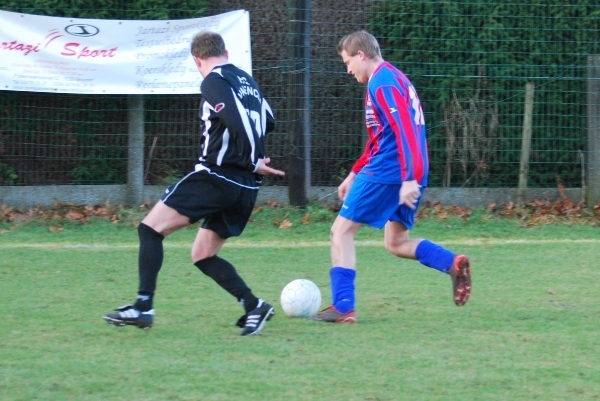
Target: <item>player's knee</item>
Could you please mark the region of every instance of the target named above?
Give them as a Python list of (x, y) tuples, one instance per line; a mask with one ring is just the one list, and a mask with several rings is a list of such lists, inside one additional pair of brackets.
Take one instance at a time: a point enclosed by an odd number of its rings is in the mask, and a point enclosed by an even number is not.
[(206, 275), (210, 275), (210, 273), (215, 264), (217, 259), (216, 255), (212, 255), (214, 256), (211, 256), (199, 259), (193, 259), (194, 261), (194, 265), (201, 271)]
[(147, 225), (142, 222), (142, 223), (139, 224), (137, 228), (138, 234), (140, 241), (145, 240), (157, 240), (162, 241), (164, 238), (164, 236), (151, 227)]
[(408, 242), (408, 238), (384, 238), (384, 245), (387, 251), (391, 253), (396, 256), (402, 257), (406, 256), (404, 250), (405, 246)]
[(341, 240), (344, 236), (351, 236), (355, 235), (352, 232), (343, 230), (338, 227), (337, 228), (335, 225), (331, 228), (330, 233), (330, 240), (334, 242)]
[(216, 255), (208, 253), (205, 249), (192, 249), (191, 252), (191, 257), (194, 264), (198, 263), (198, 262), (209, 258)]
[(391, 253), (395, 253), (392, 251), (394, 250), (394, 246), (393, 242), (389, 240), (386, 238), (384, 238), (384, 246), (387, 251)]

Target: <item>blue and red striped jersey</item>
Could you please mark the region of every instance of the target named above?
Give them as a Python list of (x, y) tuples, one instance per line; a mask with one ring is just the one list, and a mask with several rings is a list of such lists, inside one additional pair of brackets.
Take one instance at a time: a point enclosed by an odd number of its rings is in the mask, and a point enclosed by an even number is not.
[(365, 113), (366, 125), (369, 137), (364, 153), (353, 166), (352, 171), (366, 180), (379, 183), (396, 184), (405, 181), (416, 180), (421, 186), (427, 186), (429, 165), (427, 148), (425, 123), (422, 108), (416, 90), (408, 78), (398, 69), (388, 62), (383, 62), (375, 71), (368, 82), (365, 103)]

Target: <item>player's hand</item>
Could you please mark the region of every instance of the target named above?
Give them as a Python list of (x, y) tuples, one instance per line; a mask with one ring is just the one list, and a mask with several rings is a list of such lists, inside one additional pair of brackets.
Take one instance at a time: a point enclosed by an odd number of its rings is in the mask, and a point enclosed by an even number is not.
[(258, 162), (258, 166), (256, 171), (254, 171), (258, 174), (263, 175), (273, 175), (284, 176), (286, 172), (279, 170), (275, 169), (268, 166), (266, 165), (270, 162), (270, 158), (265, 158), (263, 159), (259, 159)]
[(340, 199), (340, 200), (344, 201), (354, 180), (356, 176), (356, 174), (352, 172), (351, 172), (341, 184), (339, 185), (338, 190), (338, 195)]
[(420, 186), (415, 179), (411, 181), (404, 181), (401, 186), (400, 191), (400, 203), (405, 205), (412, 209), (416, 209), (416, 204), (419, 199), (421, 194)]

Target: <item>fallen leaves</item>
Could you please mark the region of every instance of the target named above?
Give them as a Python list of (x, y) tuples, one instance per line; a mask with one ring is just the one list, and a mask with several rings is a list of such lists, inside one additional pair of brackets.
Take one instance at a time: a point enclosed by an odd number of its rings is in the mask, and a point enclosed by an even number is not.
[(310, 222), (310, 213), (308, 212), (306, 212), (303, 217), (302, 220), (302, 224), (304, 225), (308, 225)]
[[(518, 220), (528, 227), (551, 224), (562, 222), (569, 222), (587, 225), (600, 225), (600, 203), (588, 209), (583, 201), (574, 203), (567, 195), (559, 181), (558, 191), (561, 198), (553, 202), (546, 199), (537, 199), (527, 202), (523, 205), (518, 205), (512, 202), (502, 205), (491, 203), (484, 209), (485, 213), (481, 218), (485, 220), (489, 220), (494, 217), (499, 217)], [(435, 218), (441, 221), (445, 221), (452, 217), (460, 217), (465, 224), (472, 215), (472, 209), (467, 207), (451, 206), (445, 206), (438, 202), (425, 202), (417, 213), (416, 219)]]
[(585, 224), (597, 225), (600, 224), (600, 203), (592, 208), (586, 208), (584, 201), (576, 203), (559, 190), (562, 198), (554, 202), (544, 199), (537, 199), (527, 202), (522, 206), (516, 206), (512, 203), (499, 208), (495, 206), (488, 208), (491, 212), (498, 216), (511, 219), (518, 219), (528, 227), (547, 224), (553, 224), (562, 221), (567, 221)]
[(466, 223), (468, 219), (472, 214), (472, 209), (468, 207), (460, 207), (455, 205), (447, 206), (442, 205), (440, 202), (427, 202), (418, 210), (416, 218), (421, 219), (431, 217), (436, 217), (440, 220), (444, 221), (451, 217), (458, 217), (462, 219), (463, 223)]
[(265, 202), (266, 206), (270, 208), (280, 208), (284, 206), (277, 201), (278, 200), (272, 199)]
[(72, 210), (67, 213), (66, 213), (64, 217), (69, 220), (79, 220), (82, 222), (86, 222), (86, 214), (82, 212)]
[[(50, 208), (46, 208), (39, 206), (25, 210), (12, 208), (4, 205), (0, 205), (0, 222), (8, 223), (15, 222), (22, 222), (36, 220), (59, 221), (64, 220), (77, 221), (83, 224), (87, 224), (90, 217), (96, 217), (107, 218), (114, 222), (119, 220), (118, 213), (121, 208), (119, 206), (111, 205), (108, 201), (103, 205), (82, 205), (66, 204), (55, 202)], [(58, 232), (58, 226), (53, 225), (49, 229), (54, 232)]]
[(281, 229), (285, 229), (289, 228), (293, 226), (293, 223), (288, 219), (289, 217), (289, 212), (288, 212), (284, 215), (282, 220), (277, 219), (273, 221), (273, 224), (277, 227)]
[[(152, 206), (148, 201), (137, 208), (128, 208), (107, 203), (100, 205), (78, 205), (55, 202), (52, 206), (46, 208), (39, 206), (25, 210), (0, 205), (0, 223), (8, 223), (0, 232), (6, 234), (10, 224), (10, 230), (18, 230), (22, 222), (41, 221), (52, 232), (61, 232), (66, 222), (75, 222), (88, 225), (90, 217), (105, 219), (111, 222), (137, 226), (142, 217)], [(486, 221), (495, 218), (515, 219), (527, 227), (565, 222), (589, 225), (600, 226), (600, 201), (594, 206), (589, 208), (582, 202), (574, 202), (569, 198), (559, 182), (558, 190), (560, 198), (555, 202), (545, 199), (535, 199), (527, 202), (523, 205), (518, 205), (512, 202), (502, 205), (491, 203), (476, 216)], [(280, 229), (289, 229), (295, 226), (306, 225), (322, 221), (319, 217), (323, 210), (313, 208), (302, 212), (299, 216), (291, 215), (281, 203), (273, 200), (254, 207), (254, 213), (265, 211), (266, 209), (280, 211), (280, 215), (270, 220), (274, 226)], [(465, 225), (473, 215), (473, 208), (451, 205), (446, 207), (439, 202), (424, 202), (417, 212), (416, 220), (432, 218), (444, 223), (449, 230), (453, 227), (448, 219), (459, 217)], [(328, 208), (327, 213), (335, 213), (334, 209)]]
[(285, 229), (289, 228), (293, 226), (293, 223), (286, 219), (285, 219), (277, 224), (276, 225), (281, 229)]

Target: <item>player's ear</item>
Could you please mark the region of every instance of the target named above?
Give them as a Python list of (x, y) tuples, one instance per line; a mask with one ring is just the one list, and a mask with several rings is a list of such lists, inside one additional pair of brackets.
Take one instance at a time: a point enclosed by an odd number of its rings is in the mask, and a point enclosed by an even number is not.
[(196, 56), (193, 56), (194, 61), (198, 69), (202, 68), (201, 67), (201, 59)]

